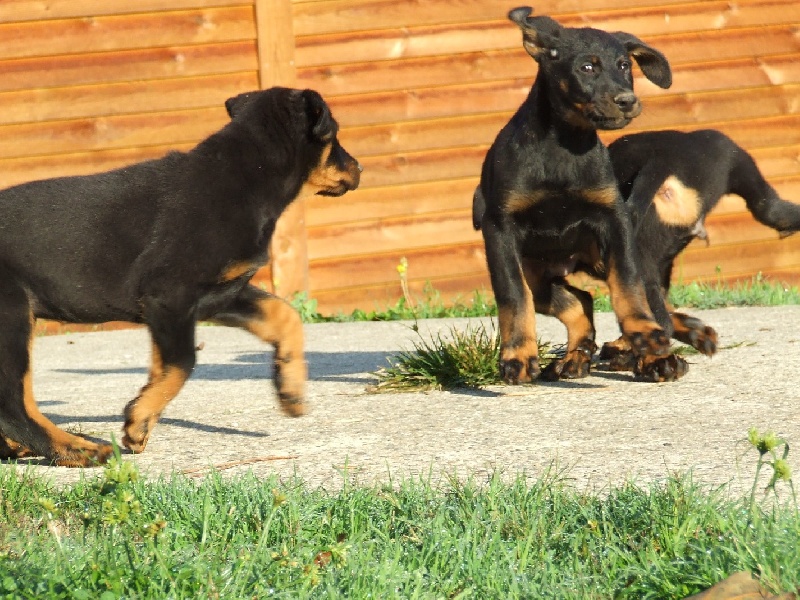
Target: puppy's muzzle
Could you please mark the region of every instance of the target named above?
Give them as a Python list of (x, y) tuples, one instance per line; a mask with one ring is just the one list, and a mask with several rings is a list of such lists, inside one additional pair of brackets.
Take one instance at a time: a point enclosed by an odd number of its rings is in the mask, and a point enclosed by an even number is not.
[(330, 188), (320, 190), (317, 195), (332, 197), (342, 196), (349, 191), (355, 190), (360, 185), (360, 175), (363, 170), (363, 168), (357, 160), (348, 155), (349, 159), (346, 164), (344, 169), (340, 172), (341, 174), (338, 184)]

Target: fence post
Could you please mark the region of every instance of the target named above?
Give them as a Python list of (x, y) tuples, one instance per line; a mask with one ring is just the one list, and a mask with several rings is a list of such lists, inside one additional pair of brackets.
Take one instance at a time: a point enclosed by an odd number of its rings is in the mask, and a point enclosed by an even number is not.
[[(294, 38), (292, 0), (255, 0), (255, 8), (260, 88), (265, 89), (276, 85), (294, 87), (296, 80), (296, 71), (294, 59), (295, 42)], [(289, 206), (278, 221), (271, 243), (272, 290), (283, 297), (308, 290), (308, 267), (307, 236), (305, 226), (305, 201), (299, 198)]]

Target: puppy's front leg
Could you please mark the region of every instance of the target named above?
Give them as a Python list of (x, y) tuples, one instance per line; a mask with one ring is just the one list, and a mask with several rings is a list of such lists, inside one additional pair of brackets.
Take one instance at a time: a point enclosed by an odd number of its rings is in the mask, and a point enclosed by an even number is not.
[(152, 359), (148, 382), (141, 390), (138, 396), (127, 405), (124, 412), (125, 418), (123, 444), (134, 453), (141, 453), (145, 448), (152, 430), (166, 406), (178, 393), (190, 375), (195, 365), (195, 321), (194, 314), (180, 318), (172, 311), (166, 311), (161, 307), (147, 307), (145, 312), (152, 342)]
[(289, 416), (302, 416), (306, 411), (304, 400), (307, 375), (307, 367), (304, 357), (304, 341), (302, 321), (296, 310), (284, 300), (250, 285), (246, 285), (233, 302), (222, 311), (214, 315), (211, 320), (223, 325), (239, 327), (248, 331), (274, 347), (275, 382), (282, 410)]
[(683, 376), (688, 370), (688, 364), (682, 358), (670, 353), (670, 337), (657, 323), (648, 304), (643, 283), (636, 265), (632, 248), (632, 235), (627, 221), (624, 217), (618, 219), (615, 225), (616, 235), (611, 237), (607, 270), (607, 280), (613, 309), (619, 322), (623, 335), (629, 343), (636, 358), (634, 373), (641, 378), (652, 381), (673, 381)]
[(511, 384), (530, 382), (540, 374), (534, 305), (531, 291), (524, 277), (520, 260), (513, 235), (505, 231), (492, 219), (485, 219), (482, 228), (492, 286), (498, 308), (498, 317), (501, 341), (499, 368), (502, 379)]

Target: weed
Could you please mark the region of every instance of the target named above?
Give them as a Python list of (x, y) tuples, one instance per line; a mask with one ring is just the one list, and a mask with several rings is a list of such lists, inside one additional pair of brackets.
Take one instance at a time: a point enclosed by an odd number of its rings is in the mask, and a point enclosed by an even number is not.
[[(413, 343), (413, 350), (401, 351), (390, 362), (390, 366), (375, 372), (379, 382), (372, 390), (377, 392), (400, 391), (419, 391), (437, 389), (478, 388), (501, 383), (499, 368), (500, 338), (493, 326), (489, 332), (482, 323), (474, 327), (469, 326), (462, 330), (454, 326), (450, 327), (446, 334), (439, 332), (431, 336), (430, 341), (423, 338), (416, 323), (412, 328), (420, 338)], [(539, 341), (540, 361), (543, 369), (553, 356), (548, 344)]]

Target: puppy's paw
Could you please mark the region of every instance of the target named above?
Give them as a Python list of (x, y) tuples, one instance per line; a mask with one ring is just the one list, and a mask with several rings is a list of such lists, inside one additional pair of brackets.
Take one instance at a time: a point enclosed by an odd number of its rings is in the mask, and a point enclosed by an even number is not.
[(678, 340), (693, 347), (701, 353), (707, 356), (711, 356), (716, 353), (718, 346), (718, 336), (716, 331), (699, 319), (690, 316), (674, 313), (672, 318), (675, 325), (674, 337)]
[(657, 327), (644, 331), (634, 331), (626, 334), (625, 336), (630, 344), (631, 348), (635, 355), (640, 356), (664, 356), (669, 354), (670, 344), (670, 338), (663, 329)]
[(1, 435), (0, 436), (0, 460), (18, 459), (21, 458), (35, 456), (39, 455), (25, 446)]
[(306, 414), (305, 395), (305, 384), (307, 376), (307, 365), (303, 359), (284, 358), (275, 360), (275, 385), (277, 389), (281, 409), (286, 416), (297, 417)]
[(137, 408), (134, 400), (126, 406), (125, 413), (126, 420), (123, 429), (122, 444), (132, 452), (137, 454), (143, 452), (147, 445), (150, 433), (152, 429), (158, 421), (159, 415), (147, 415), (137, 416)]
[(541, 369), (540, 370), (538, 355), (519, 358), (501, 358), (499, 365), (500, 376), (504, 382), (513, 385), (521, 383), (531, 382), (539, 376)]
[(599, 354), (599, 359), (605, 362), (604, 368), (613, 371), (633, 371), (636, 365), (637, 359), (629, 343), (623, 336), (616, 340), (604, 343)]
[(544, 370), (541, 375), (543, 379), (551, 381), (562, 379), (575, 379), (587, 377), (590, 370), (592, 357), (597, 348), (596, 344), (591, 340), (584, 340), (577, 348), (569, 352), (562, 358), (552, 360)]
[(688, 363), (682, 358), (673, 354), (664, 357), (652, 356), (640, 357), (636, 362), (634, 373), (637, 379), (653, 382), (668, 382), (675, 381), (684, 376), (688, 371)]
[(113, 448), (107, 444), (97, 444), (78, 438), (80, 442), (55, 448), (52, 455), (48, 455), (48, 457), (54, 465), (69, 467), (92, 467), (101, 465), (106, 463), (112, 454)]

